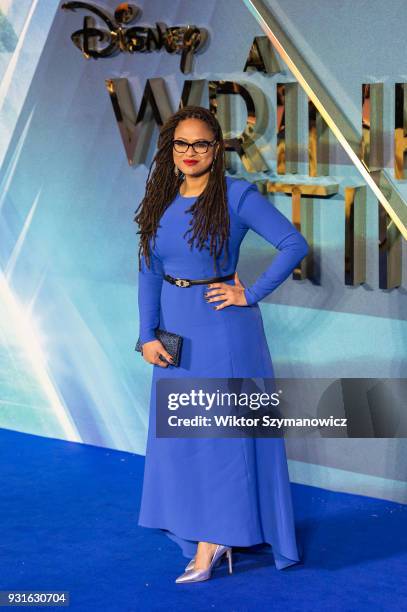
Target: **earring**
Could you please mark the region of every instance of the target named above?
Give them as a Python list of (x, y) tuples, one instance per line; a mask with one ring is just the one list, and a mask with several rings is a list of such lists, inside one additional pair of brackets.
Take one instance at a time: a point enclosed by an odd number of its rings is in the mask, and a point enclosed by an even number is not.
[(214, 158), (211, 165), (211, 170), (209, 171), (213, 172), (215, 165), (216, 157), (214, 157)]
[(185, 176), (183, 172), (179, 171), (179, 169), (175, 164), (174, 167), (174, 174), (176, 175), (177, 179), (178, 177), (182, 180), (186, 179), (185, 178)]

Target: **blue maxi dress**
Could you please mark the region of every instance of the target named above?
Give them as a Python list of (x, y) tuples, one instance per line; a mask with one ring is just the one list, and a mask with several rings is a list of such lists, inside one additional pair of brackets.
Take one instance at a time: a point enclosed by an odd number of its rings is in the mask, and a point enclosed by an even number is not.
[[(197, 541), (205, 541), (239, 547), (254, 547), (273, 554), (276, 568), (283, 569), (299, 561), (284, 438), (162, 438), (156, 436), (156, 382), (158, 378), (191, 377), (275, 377), (258, 302), (282, 283), (308, 252), (308, 243), (291, 222), (249, 181), (227, 177), (227, 195), (230, 218), (229, 261), (225, 268), (223, 254), (219, 257), (219, 274), (214, 274), (213, 258), (207, 249), (191, 249), (183, 235), (190, 226), (191, 213), (187, 210), (196, 198), (177, 195), (164, 212), (160, 221), (148, 268), (143, 256), (139, 279), (138, 298), (141, 342), (155, 339), (154, 329), (159, 327), (182, 335), (184, 339), (179, 367), (169, 365), (166, 369), (153, 364), (148, 433), (142, 495), (138, 524), (145, 527), (158, 528), (179, 545), (184, 556), (190, 559), (195, 555)], [(245, 292), (248, 306), (231, 305), (217, 311), (212, 307), (223, 300), (207, 302), (203, 296), (208, 288), (205, 284), (182, 288), (163, 280), (163, 273), (192, 279), (226, 275), (236, 270), (241, 242), (249, 229), (258, 233), (279, 250), (269, 266)], [(233, 279), (224, 282), (235, 284)]]

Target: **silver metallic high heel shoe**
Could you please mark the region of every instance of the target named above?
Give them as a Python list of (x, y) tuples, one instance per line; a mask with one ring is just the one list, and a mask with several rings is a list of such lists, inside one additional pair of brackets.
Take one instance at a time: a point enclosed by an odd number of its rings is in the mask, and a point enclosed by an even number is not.
[[(232, 547), (218, 544), (208, 568), (204, 569), (191, 569), (186, 571), (176, 578), (175, 582), (180, 583), (193, 582), (206, 580), (210, 578), (213, 569), (225, 553), (227, 555), (229, 566), (229, 573), (232, 573)], [(188, 565), (194, 562), (193, 558)]]

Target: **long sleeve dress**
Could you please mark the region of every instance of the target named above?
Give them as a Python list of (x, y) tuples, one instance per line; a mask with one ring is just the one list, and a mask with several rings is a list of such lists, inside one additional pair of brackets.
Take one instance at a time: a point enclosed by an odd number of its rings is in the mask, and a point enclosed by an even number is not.
[[(213, 310), (222, 300), (207, 302), (204, 295), (208, 288), (206, 284), (178, 287), (162, 279), (164, 273), (183, 278), (209, 278), (214, 276), (213, 258), (206, 249), (191, 249), (183, 235), (190, 226), (191, 213), (187, 211), (196, 198), (177, 195), (164, 212), (159, 222), (154, 248), (150, 248), (150, 269), (143, 258), (139, 275), (138, 298), (141, 342), (147, 342), (156, 338), (154, 330), (159, 327), (184, 336), (180, 366), (161, 367), (153, 364), (148, 432), (142, 495), (138, 524), (147, 527), (158, 528), (179, 545), (184, 557), (194, 557), (197, 541), (205, 541), (239, 547), (259, 547), (273, 553), (276, 569), (282, 569), (299, 561), (284, 438), (165, 438), (156, 436), (156, 381), (160, 378), (217, 377), (275, 377), (258, 302), (284, 282), (308, 251), (308, 244), (292, 223), (252, 184), (245, 180), (227, 177), (227, 195), (230, 220), (229, 257), (225, 267), (223, 253), (219, 258), (219, 276), (228, 275), (236, 270), (241, 242), (251, 228), (279, 250), (268, 268), (245, 291), (247, 306), (230, 305), (220, 310)], [(224, 282), (235, 284), (233, 279)]]

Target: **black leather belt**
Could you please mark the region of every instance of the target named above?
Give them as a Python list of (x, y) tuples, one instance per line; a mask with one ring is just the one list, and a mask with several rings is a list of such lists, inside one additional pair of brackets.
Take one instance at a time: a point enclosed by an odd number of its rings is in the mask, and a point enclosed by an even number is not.
[(234, 278), (235, 273), (234, 272), (226, 276), (214, 277), (203, 279), (194, 279), (176, 278), (164, 273), (164, 279), (171, 283), (180, 287), (188, 287), (192, 285), (203, 284), (208, 284), (228, 280)]

